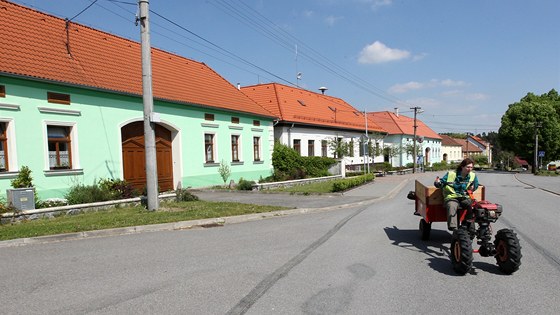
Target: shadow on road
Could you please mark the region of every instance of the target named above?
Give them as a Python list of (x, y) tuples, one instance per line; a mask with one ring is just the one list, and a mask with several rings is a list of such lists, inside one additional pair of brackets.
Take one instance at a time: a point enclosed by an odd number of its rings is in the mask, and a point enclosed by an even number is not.
[[(393, 245), (409, 250), (421, 252), (427, 255), (428, 266), (434, 270), (443, 274), (451, 276), (459, 276), (454, 272), (449, 258), (450, 254), (449, 248), (451, 239), (451, 234), (443, 230), (431, 230), (430, 241), (425, 241), (421, 240), (419, 230), (403, 230), (393, 225), (393, 227), (385, 227), (384, 230)], [(476, 261), (480, 256), (474, 253), (474, 258), (473, 267), (469, 273), (475, 275), (480, 271), (498, 275), (504, 275), (500, 271), (497, 265), (482, 261)]]

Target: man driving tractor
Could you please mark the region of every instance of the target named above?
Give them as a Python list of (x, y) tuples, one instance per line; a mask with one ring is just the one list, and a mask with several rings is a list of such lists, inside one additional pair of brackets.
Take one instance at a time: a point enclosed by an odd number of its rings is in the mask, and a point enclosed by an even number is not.
[(459, 165), (455, 171), (448, 171), (441, 179), (437, 178), (433, 185), (439, 188), (442, 188), (444, 199), (444, 204), (447, 211), (447, 220), (448, 230), (452, 231), (457, 229), (458, 222), (457, 213), (458, 208), (467, 209), (467, 215), (465, 219), (469, 228), (475, 227), (471, 223), (473, 216), (471, 207), (472, 201), (468, 195), (467, 190), (475, 191), (479, 185), (477, 175), (472, 171), (474, 166), (474, 161), (469, 158), (465, 158)]

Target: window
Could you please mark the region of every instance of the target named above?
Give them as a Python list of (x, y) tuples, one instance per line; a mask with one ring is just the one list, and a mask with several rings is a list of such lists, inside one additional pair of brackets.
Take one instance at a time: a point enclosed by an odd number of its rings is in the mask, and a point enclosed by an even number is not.
[(360, 138), (359, 145), (359, 156), (365, 156), (365, 152), (366, 152), (365, 148), (366, 142), (363, 138)]
[(294, 139), (293, 144), (293, 148), (297, 153), (301, 155), (301, 140), (299, 139)]
[(327, 140), (322, 140), (321, 143), (321, 151), (322, 157), (327, 157)]
[(235, 124), (239, 124), (239, 117), (231, 117), (231, 122)]
[(0, 97), (4, 97), (6, 96), (5, 87), (4, 85), (0, 85)]
[(66, 94), (51, 92), (47, 92), (47, 98), (49, 103), (54, 103), (59, 104), (70, 105), (70, 95)]
[(205, 162), (208, 163), (214, 163), (214, 135), (212, 134), (205, 134)]
[(260, 161), (260, 137), (253, 137), (253, 147), (254, 161)]
[(253, 120), (253, 125), (256, 126), (260, 126), (260, 121), (258, 120)]
[(214, 121), (214, 114), (205, 113), (205, 120), (210, 121)]
[(308, 156), (315, 156), (314, 149), (314, 140), (308, 140)]
[(70, 136), (71, 128), (66, 126), (47, 126), (48, 142), (48, 147), (49, 167), (51, 170), (58, 169), (72, 169), (71, 148), (71, 138)]
[(352, 137), (348, 145), (348, 154), (350, 157), (354, 157), (354, 140)]
[(231, 142), (232, 160), (234, 162), (239, 162), (239, 135), (232, 135), (231, 138)]
[(0, 172), (7, 171), (9, 170), (8, 163), (8, 142), (6, 128), (7, 130), (7, 123), (5, 122), (0, 122)]

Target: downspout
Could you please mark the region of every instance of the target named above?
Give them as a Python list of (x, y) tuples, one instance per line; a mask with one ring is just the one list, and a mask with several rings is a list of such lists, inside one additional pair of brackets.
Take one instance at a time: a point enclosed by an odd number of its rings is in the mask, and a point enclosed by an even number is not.
[(294, 128), (295, 123), (292, 123), (291, 127), (288, 127), (288, 147), (293, 148), (291, 141), (291, 129)]

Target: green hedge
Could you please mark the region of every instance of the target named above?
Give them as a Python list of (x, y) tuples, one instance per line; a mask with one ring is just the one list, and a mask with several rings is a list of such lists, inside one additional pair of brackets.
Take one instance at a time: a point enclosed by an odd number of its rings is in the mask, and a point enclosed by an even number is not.
[(365, 174), (367, 175), (358, 176), (350, 178), (340, 179), (335, 180), (333, 183), (332, 188), (332, 192), (337, 192), (344, 191), (349, 189), (363, 184), (367, 182), (373, 181), (375, 179), (375, 175), (373, 174)]
[(301, 156), (293, 149), (276, 141), (272, 157), (272, 162), (274, 169), (274, 173), (273, 177), (275, 181), (278, 181), (328, 176), (328, 168), (336, 162), (334, 159), (326, 157), (305, 157)]

